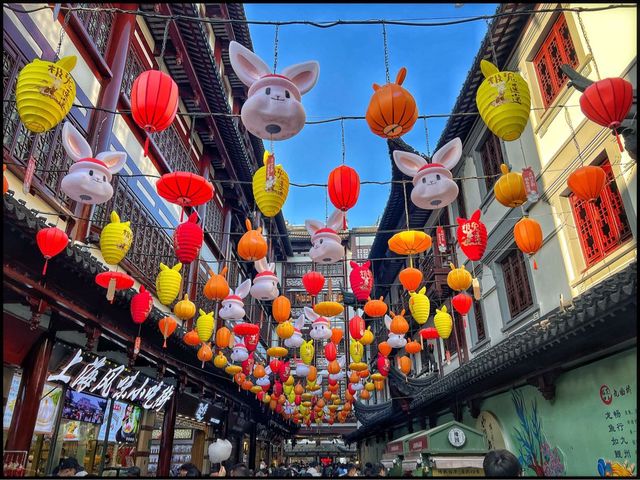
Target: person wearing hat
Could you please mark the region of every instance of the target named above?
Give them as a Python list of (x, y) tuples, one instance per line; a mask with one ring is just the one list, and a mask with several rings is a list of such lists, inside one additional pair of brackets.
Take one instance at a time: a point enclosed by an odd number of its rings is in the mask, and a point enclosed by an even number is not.
[(65, 459), (60, 463), (58, 473), (58, 477), (71, 477), (76, 476), (80, 477), (88, 475), (88, 472), (81, 466), (79, 464), (76, 458), (70, 457)]

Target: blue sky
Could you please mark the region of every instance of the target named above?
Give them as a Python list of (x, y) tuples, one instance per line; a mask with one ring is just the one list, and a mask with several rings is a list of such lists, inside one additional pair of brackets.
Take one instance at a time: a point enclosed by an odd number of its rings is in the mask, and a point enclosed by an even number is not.
[[(303, 25), (288, 25), (279, 27), (278, 72), (289, 65), (309, 60), (317, 60), (320, 65), (319, 80), (315, 87), (302, 98), (308, 121), (340, 116), (364, 115), (373, 92), (372, 83), (385, 84), (384, 50), (381, 25), (342, 25), (324, 29)], [(403, 85), (414, 96), (420, 114), (450, 113), (487, 28), (486, 21), (477, 21), (459, 25), (436, 27), (387, 26), (390, 72), (392, 82), (401, 66), (406, 66), (408, 73)], [(457, 9), (451, 4), (244, 4), (248, 20), (311, 20), (316, 21), (377, 19), (434, 21), (441, 18), (464, 17), (493, 14), (498, 4), (465, 4)], [(317, 125), (307, 125), (299, 134), (288, 140), (274, 142), (277, 163), (282, 163), (291, 181), (299, 183), (326, 182), (330, 171), (342, 163), (340, 121)], [(385, 181), (391, 178), (391, 165), (385, 140), (373, 134), (364, 120), (345, 120), (346, 164), (356, 169), (361, 180)], [(299, 188), (292, 186), (283, 209), (284, 216), (291, 224), (302, 225), (307, 218), (325, 220), (326, 187)], [(373, 225), (383, 213), (389, 193), (389, 185), (362, 185), (358, 204), (348, 212), (349, 227)], [(269, 65), (273, 65), (275, 27), (271, 25), (249, 25), (255, 52)], [(423, 120), (419, 119), (411, 131), (402, 138), (420, 152), (426, 152), (426, 139)], [(444, 119), (428, 119), (430, 147), (435, 145), (446, 123)], [(329, 215), (334, 207), (328, 202)]]

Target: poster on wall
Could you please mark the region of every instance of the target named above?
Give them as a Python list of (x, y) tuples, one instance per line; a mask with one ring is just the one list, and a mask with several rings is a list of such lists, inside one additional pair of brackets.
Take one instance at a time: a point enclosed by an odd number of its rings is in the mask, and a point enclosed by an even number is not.
[(80, 422), (75, 420), (71, 420), (63, 423), (63, 430), (64, 428), (63, 439), (65, 441), (80, 441)]
[[(41, 401), (39, 407), (34, 434), (51, 435), (53, 431), (55, 421), (62, 394), (62, 389), (52, 384), (46, 383), (44, 387)], [(9, 429), (16, 401), (22, 375), (14, 374), (8, 395), (3, 417), (3, 429)]]
[[(110, 425), (108, 442), (135, 443), (140, 424), (142, 411), (140, 407), (122, 402), (115, 402), (113, 409)], [(103, 439), (105, 434), (106, 426), (106, 422), (103, 422), (100, 429), (98, 438)]]
[(98, 424), (104, 423), (105, 412), (107, 404), (107, 400), (99, 397), (67, 389), (65, 396), (62, 417), (66, 419)]

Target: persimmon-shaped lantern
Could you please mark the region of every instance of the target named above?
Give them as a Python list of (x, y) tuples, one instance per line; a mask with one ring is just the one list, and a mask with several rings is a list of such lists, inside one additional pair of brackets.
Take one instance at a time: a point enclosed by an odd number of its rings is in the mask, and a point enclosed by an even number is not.
[(112, 211), (110, 217), (111, 222), (105, 226), (102, 230), (99, 243), (101, 252), (106, 263), (110, 265), (116, 265), (124, 258), (131, 246), (133, 239), (133, 234), (130, 227), (130, 221), (122, 222), (116, 212)]
[(405, 335), (409, 329), (409, 325), (405, 318), (404, 319), (405, 310), (403, 309), (400, 314), (395, 314), (392, 312), (390, 312), (392, 319), (389, 329), (391, 333)]
[(214, 321), (213, 312), (206, 313), (201, 309), (199, 309), (199, 316), (196, 322), (196, 326), (195, 328), (198, 334), (199, 338), (201, 342), (207, 342), (211, 337), (213, 332), (214, 326)]
[(45, 262), (42, 275), (45, 275), (47, 270), (48, 260), (62, 252), (67, 247), (69, 240), (65, 232), (57, 227), (47, 227), (38, 231), (36, 235), (36, 241), (39, 248), (45, 259)]
[(349, 328), (350, 334), (353, 339), (357, 340), (361, 339), (364, 333), (366, 327), (364, 319), (358, 315), (354, 315), (351, 319), (349, 323)]
[(515, 172), (509, 172), (509, 168), (504, 163), (500, 167), (502, 174), (496, 182), (493, 189), (496, 200), (503, 205), (510, 208), (513, 208), (524, 204), (527, 198), (524, 181), (522, 174)]
[[(169, 75), (158, 70), (147, 70), (139, 75), (134, 81), (131, 91), (131, 108), (134, 121), (149, 134), (165, 130), (173, 123), (178, 109), (179, 93), (177, 84)], [(149, 137), (147, 136), (144, 148), (144, 156), (148, 154)]]
[(361, 265), (353, 261), (349, 261), (352, 268), (349, 276), (351, 288), (356, 298), (359, 302), (367, 300), (373, 287), (373, 275), (370, 269), (370, 261), (366, 261)]
[(188, 345), (191, 346), (198, 346), (200, 343), (200, 339), (196, 330), (190, 330), (190, 331), (186, 333), (183, 337), (183, 342)]
[(411, 361), (409, 357), (407, 356), (401, 356), (398, 361), (399, 365), (399, 369), (401, 370), (404, 375), (408, 375), (411, 371)]
[(401, 255), (413, 255), (421, 253), (425, 251), (431, 247), (432, 243), (431, 237), (427, 234), (423, 232), (414, 230), (410, 230), (397, 233), (388, 240), (388, 246), (391, 251)]
[(209, 269), (210, 277), (205, 286), (203, 292), (206, 298), (218, 301), (222, 300), (229, 295), (229, 286), (226, 280), (227, 267), (225, 266), (219, 274), (215, 274), (212, 270)]
[(204, 232), (200, 225), (197, 225), (198, 215), (195, 211), (190, 214), (187, 220), (176, 228), (173, 235), (173, 245), (176, 256), (181, 263), (188, 264), (192, 262), (197, 258), (204, 239)]
[(467, 289), (471, 286), (472, 282), (472, 278), (470, 273), (465, 269), (464, 264), (457, 269), (450, 261), (450, 266), (451, 270), (447, 276), (447, 283), (449, 287), (453, 290), (458, 291), (463, 291)]
[(325, 277), (321, 273), (314, 271), (310, 271), (303, 275), (302, 280), (304, 287), (308, 294), (312, 296), (316, 296), (320, 292), (324, 286), (325, 281)]
[(240, 257), (247, 261), (256, 261), (265, 257), (268, 249), (267, 243), (261, 232), (263, 227), (259, 227), (254, 230), (249, 219), (245, 219), (245, 223), (247, 231), (241, 238), (238, 244), (238, 253)]
[(278, 324), (276, 328), (276, 333), (279, 338), (284, 340), (290, 338), (294, 332), (294, 328), (290, 321), (286, 321)]
[[(328, 179), (328, 193), (331, 203), (339, 210), (345, 212), (353, 207), (357, 202), (359, 196), (360, 186), (360, 180), (356, 171), (352, 168), (345, 165), (341, 165), (330, 172)], [(346, 216), (343, 216), (343, 229), (347, 229), (346, 220)]]
[(495, 65), (486, 60), (481, 60), (480, 67), (485, 79), (478, 89), (476, 96), (476, 104), (481, 117), (491, 131), (497, 136), (506, 141), (512, 141), (518, 139), (523, 131), (528, 121), (531, 104), (529, 88), (526, 82), (518, 72), (500, 71)]
[(132, 297), (130, 305), (130, 313), (134, 323), (139, 324), (143, 323), (147, 318), (153, 306), (153, 298), (143, 285), (141, 285), (138, 293)]
[(406, 345), (405, 347), (405, 351), (409, 354), (415, 354), (421, 351), (423, 349), (422, 348), (419, 342), (414, 341), (409, 341)]
[(466, 219), (461, 217), (457, 218), (458, 225), (457, 232), (457, 239), (460, 247), (469, 260), (475, 261), (479, 261), (482, 257), (486, 249), (487, 243), (487, 231), (486, 227), (480, 220), (481, 210), (477, 209), (472, 215), (470, 219)]
[(197, 353), (197, 357), (202, 363), (210, 361), (213, 357), (213, 353), (208, 343), (203, 343), (199, 349)]
[(125, 273), (113, 271), (106, 271), (108, 272), (103, 272), (96, 275), (95, 280), (97, 284), (107, 289), (106, 299), (113, 303), (114, 295), (116, 290), (124, 290), (132, 287), (134, 283), (134, 279)]
[(277, 323), (281, 323), (286, 321), (290, 319), (291, 305), (290, 301), (285, 295), (280, 295), (273, 301), (272, 308), (272, 314)]
[[(331, 342), (329, 342), (325, 345), (324, 349), (325, 357), (329, 362), (335, 361), (337, 356), (337, 348), (335, 344)], [(333, 372), (336, 373), (338, 372)]]
[(583, 166), (577, 169), (570, 174), (567, 180), (568, 186), (577, 197), (584, 201), (594, 201), (599, 197), (606, 183), (606, 173), (600, 166)]
[(228, 363), (228, 361), (225, 355), (220, 351), (216, 356), (214, 359), (214, 364), (216, 367), (221, 369), (226, 367)]
[(341, 328), (333, 327), (331, 333), (331, 342), (337, 345), (342, 339), (343, 337), (343, 331)]
[(407, 71), (404, 66), (398, 72), (395, 83), (389, 83), (381, 87), (377, 84), (373, 84), (374, 93), (370, 101), (365, 117), (371, 131), (382, 138), (396, 138), (409, 132), (418, 118), (418, 112), (415, 100), (407, 90), (401, 86), (406, 76)]
[(453, 297), (451, 302), (454, 309), (461, 315), (466, 316), (468, 313), (472, 305), (473, 299), (471, 296), (463, 292)]
[(160, 263), (160, 272), (156, 278), (156, 289), (157, 297), (163, 305), (170, 305), (176, 298), (178, 296), (182, 279), (180, 272), (183, 264), (179, 263), (170, 268), (162, 263)]
[(176, 303), (174, 307), (174, 314), (182, 320), (190, 320), (196, 313), (196, 305), (189, 300), (189, 295), (185, 294), (182, 300)]
[(272, 153), (265, 151), (263, 157), (264, 166), (258, 169), (253, 177), (252, 186), (254, 198), (259, 209), (265, 217), (274, 217), (279, 213), (288, 195), (289, 187), (289, 178), (282, 165), (275, 165), (275, 181), (271, 182), (267, 185), (267, 162)]
[(378, 343), (378, 349), (379, 353), (385, 357), (386, 357), (391, 353), (392, 349), (392, 347), (385, 341), (382, 342)]
[(410, 296), (409, 303), (409, 309), (415, 321), (422, 326), (427, 320), (430, 313), (430, 301), (425, 293), (427, 288), (423, 286), (418, 293), (411, 291), (409, 292)]
[(368, 327), (364, 332), (362, 338), (359, 340), (362, 345), (369, 345), (373, 342), (374, 338), (374, 336), (370, 328), (372, 327)]
[(453, 321), (451, 315), (447, 312), (447, 308), (443, 305), (440, 309), (436, 309), (436, 313), (434, 317), (434, 324), (438, 334), (441, 338), (446, 339), (450, 336), (453, 326)]
[[(335, 360), (330, 360), (327, 358), (329, 361), (327, 368), (328, 373), (334, 375), (339, 373), (341, 369), (339, 362)], [(326, 345), (334, 345), (330, 343)]]
[(585, 89), (580, 98), (580, 103), (581, 109), (585, 116), (594, 122), (602, 126), (613, 129), (621, 151), (624, 151), (618, 135), (617, 129), (628, 114), (633, 103), (633, 85), (629, 82), (621, 78), (607, 78), (594, 82)]
[(410, 292), (417, 290), (423, 278), (423, 275), (421, 271), (415, 268), (411, 267), (407, 267), (402, 270), (399, 275), (399, 279), (401, 283), (406, 290)]
[(215, 336), (215, 342), (217, 347), (221, 349), (228, 347), (231, 339), (231, 331), (226, 327), (221, 327), (217, 329)]
[(171, 316), (161, 318), (158, 323), (158, 327), (162, 335), (164, 340), (163, 344), (163, 348), (166, 348), (166, 344), (167, 338), (173, 334), (177, 327), (177, 321)]
[[(536, 221), (525, 216), (514, 225), (514, 236), (516, 244), (522, 252), (529, 255), (533, 255), (541, 248), (543, 241), (543, 236), (540, 224)], [(534, 269), (537, 269), (537, 264), (534, 259)]]
[(364, 310), (366, 314), (370, 317), (375, 318), (384, 316), (386, 313), (388, 308), (386, 304), (383, 300), (384, 297), (382, 296), (378, 299), (371, 300), (370, 298), (364, 306)]

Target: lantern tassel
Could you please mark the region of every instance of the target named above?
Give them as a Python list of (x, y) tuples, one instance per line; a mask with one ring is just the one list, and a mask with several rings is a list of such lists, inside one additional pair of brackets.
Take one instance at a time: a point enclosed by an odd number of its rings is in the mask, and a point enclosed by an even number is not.
[(462, 316), (463, 322), (463, 328), (466, 329), (467, 327), (467, 316), (466, 314)]
[(621, 142), (619, 134), (616, 127), (614, 127), (613, 130), (616, 137), (617, 142), (621, 153), (622, 152), (625, 151)]
[(144, 146), (144, 157), (148, 157), (148, 152), (150, 141), (150, 135), (148, 132), (147, 135)]
[(533, 261), (533, 266), (534, 270), (538, 270), (538, 265), (536, 260), (534, 256)]
[(109, 281), (106, 298), (112, 303), (113, 303), (115, 293), (116, 285), (116, 280), (117, 279), (113, 278), (109, 280)]
[(164, 337), (163, 348), (167, 348), (167, 342), (166, 344), (167, 337)]
[(46, 275), (47, 268), (48, 264), (48, 258), (45, 257), (45, 262), (42, 273), (43, 276)]

